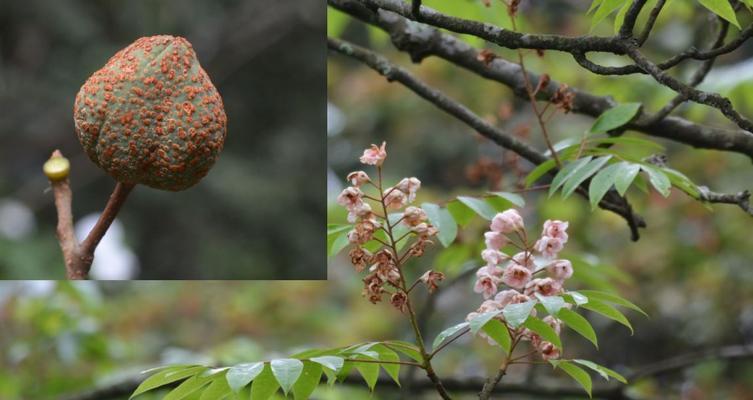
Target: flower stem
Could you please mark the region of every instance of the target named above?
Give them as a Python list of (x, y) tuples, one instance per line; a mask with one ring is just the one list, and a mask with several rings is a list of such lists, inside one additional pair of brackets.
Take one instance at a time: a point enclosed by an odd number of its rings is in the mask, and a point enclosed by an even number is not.
[[(396, 265), (395, 266), (399, 273), (400, 277), (400, 289), (407, 295), (406, 306), (418, 349), (422, 359), (422, 367), (426, 372), (428, 378), (433, 382), (438, 393), (443, 400), (450, 400), (451, 397), (436, 374), (431, 363), (431, 357), (427, 352), (424, 345), (424, 341), (420, 330), (410, 297), (407, 290), (405, 277), (401, 267), (401, 260), (397, 248), (397, 243), (394, 237), (393, 232), (388, 220), (386, 220), (387, 232), (390, 244), (389, 247), (393, 253)], [(378, 165), (378, 190), (383, 194), (383, 187), (382, 168)], [(386, 193), (382, 198), (381, 204), (385, 216), (389, 215), (384, 199), (389, 193)]]

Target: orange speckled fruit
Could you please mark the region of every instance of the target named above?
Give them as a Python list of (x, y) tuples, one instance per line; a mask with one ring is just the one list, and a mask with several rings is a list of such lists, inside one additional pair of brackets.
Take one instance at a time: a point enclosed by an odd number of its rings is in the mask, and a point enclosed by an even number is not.
[(93, 74), (81, 88), (75, 99), (74, 110), (75, 129), (79, 140), (91, 160), (121, 183), (142, 184), (159, 189), (176, 191), (185, 189), (195, 184), (205, 176), (216, 160), (223, 147), (226, 134), (227, 119), (221, 97), (198, 61), (190, 43), (185, 38), (164, 35), (141, 38), (113, 56), (104, 67)]

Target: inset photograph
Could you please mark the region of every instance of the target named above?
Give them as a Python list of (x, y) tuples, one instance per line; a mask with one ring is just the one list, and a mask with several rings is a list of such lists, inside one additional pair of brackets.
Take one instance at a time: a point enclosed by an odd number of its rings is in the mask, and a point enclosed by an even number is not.
[(326, 279), (324, 236), (326, 184), (325, 5), (315, 1), (233, 1), (104, 2), (74, 0), (50, 3), (4, 2), (0, 7), (0, 182), (0, 279)]

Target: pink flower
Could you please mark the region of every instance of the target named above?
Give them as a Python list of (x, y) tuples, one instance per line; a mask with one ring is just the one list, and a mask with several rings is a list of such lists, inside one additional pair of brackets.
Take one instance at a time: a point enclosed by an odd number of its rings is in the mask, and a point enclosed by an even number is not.
[(516, 296), (521, 295), (518, 291), (511, 289), (507, 289), (509, 290), (504, 290), (497, 293), (494, 299), (500, 306), (502, 308), (508, 304), (510, 304)]
[(533, 254), (529, 252), (519, 252), (513, 256), (510, 265), (518, 265), (524, 267), (528, 269), (532, 272), (534, 272), (536, 267), (534, 260)]
[(481, 313), (482, 314), (488, 312), (500, 310), (502, 308), (499, 303), (494, 300), (485, 300), (480, 306), (477, 310), (477, 313)]
[(551, 342), (543, 341), (537, 346), (538, 353), (539, 352), (544, 360), (556, 359), (560, 357), (560, 353), (559, 349), (554, 346)]
[(363, 202), (350, 208), (348, 214), (347, 219), (349, 223), (354, 223), (357, 219), (362, 217), (367, 218), (370, 216), (372, 211), (371, 206), (367, 203)]
[(407, 198), (405, 194), (401, 191), (394, 188), (388, 188), (384, 193), (385, 196), (384, 201), (387, 208), (394, 209), (399, 209), (406, 205)]
[(497, 250), (491, 249), (486, 249), (481, 252), (481, 256), (484, 261), (490, 266), (494, 266), (498, 265), (508, 258), (507, 255)]
[(391, 297), (390, 302), (393, 306), (401, 312), (406, 312), (407, 308), (407, 296), (403, 291), (399, 291), (394, 293)]
[(412, 203), (415, 199), (417, 190), (420, 188), (421, 184), (420, 180), (414, 177), (409, 178), (403, 178), (396, 186), (396, 188), (404, 193), (408, 195), (408, 203)]
[(568, 238), (567, 230), (569, 223), (565, 221), (553, 220), (546, 220), (543, 226), (542, 236), (547, 236), (552, 238), (559, 239), (563, 244), (567, 242)]
[(437, 282), (442, 281), (445, 277), (443, 273), (434, 271), (433, 270), (429, 270), (421, 276), (420, 280), (427, 286), (429, 293), (433, 293), (438, 287)]
[(365, 183), (370, 181), (369, 176), (363, 171), (355, 171), (348, 174), (346, 179), (349, 181), (352, 186), (358, 187)]
[(419, 224), (427, 219), (426, 213), (420, 208), (412, 206), (406, 208), (403, 215), (403, 219), (407, 224), (411, 226), (415, 226)]
[(336, 200), (338, 204), (349, 209), (349, 210), (359, 205), (363, 202), (362, 198), (363, 194), (358, 188), (354, 187), (347, 187), (339, 194)]
[(561, 331), (561, 326), (562, 324), (560, 320), (553, 317), (553, 316), (550, 315), (545, 317), (542, 321), (546, 323), (551, 327), (553, 328), (557, 335), (559, 335)]
[(507, 238), (504, 234), (497, 232), (492, 231), (484, 233), (486, 247), (489, 249), (499, 250), (507, 244)]
[(532, 272), (527, 268), (516, 264), (512, 264), (505, 268), (503, 275), (502, 280), (507, 286), (517, 289), (523, 289), (530, 280), (532, 276)]
[(478, 278), (474, 286), (474, 292), (479, 293), (486, 299), (491, 298), (497, 291), (497, 278), (490, 275), (483, 275)]
[(527, 295), (531, 295), (535, 293), (545, 296), (551, 296), (559, 294), (562, 290), (562, 287), (560, 283), (551, 278), (538, 278), (530, 281), (525, 287), (524, 293)]
[(412, 231), (420, 236), (420, 237), (425, 238), (436, 235), (439, 231), (432, 225), (422, 222), (412, 228)]
[(386, 142), (383, 142), (380, 148), (373, 143), (370, 148), (365, 150), (363, 154), (360, 158), (360, 162), (368, 165), (372, 165), (381, 166), (385, 159), (387, 155), (386, 150)]
[(567, 279), (571, 277), (573, 273), (573, 268), (571, 262), (567, 260), (561, 259), (560, 260), (556, 260), (550, 263), (546, 268), (551, 277), (557, 281), (562, 282)]
[(563, 249), (564, 244), (560, 239), (547, 236), (542, 236), (535, 244), (533, 248), (547, 258), (552, 258), (556, 257), (559, 252)]
[(476, 273), (476, 277), (481, 277), (487, 275), (497, 278), (501, 278), (502, 275), (504, 271), (502, 268), (495, 266), (486, 266), (479, 268), (479, 269)]
[(493, 218), (490, 226), (492, 231), (503, 233), (510, 233), (518, 230), (522, 230), (524, 226), (523, 219), (515, 209), (510, 209), (498, 214)]

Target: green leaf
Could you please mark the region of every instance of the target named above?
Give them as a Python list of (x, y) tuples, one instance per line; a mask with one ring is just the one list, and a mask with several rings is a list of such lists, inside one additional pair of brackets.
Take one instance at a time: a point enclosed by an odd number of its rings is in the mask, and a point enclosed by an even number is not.
[(641, 169), (647, 173), (649, 177), (649, 180), (653, 187), (664, 197), (668, 197), (670, 193), (671, 183), (669, 179), (666, 174), (656, 167), (644, 164), (645, 165), (641, 165)]
[(209, 383), (211, 379), (195, 375), (188, 379), (184, 381), (179, 385), (162, 398), (164, 400), (181, 400), (194, 393)]
[(347, 231), (335, 235), (330, 239), (328, 235), (328, 256), (333, 256), (337, 254), (341, 251), (348, 246), (349, 243), (347, 235)]
[(615, 371), (588, 360), (578, 359), (573, 359), (572, 361), (579, 364), (583, 365), (591, 369), (601, 375), (604, 379), (608, 381), (610, 376), (625, 384), (628, 383), (625, 377)]
[(228, 384), (224, 376), (222, 376), (213, 380), (211, 384), (205, 389), (203, 391), (199, 400), (220, 400), (232, 393), (232, 390)]
[(599, 300), (604, 302), (608, 302), (629, 308), (642, 314), (645, 316), (649, 315), (639, 307), (633, 303), (615, 294), (607, 292), (592, 290), (580, 290), (579, 292), (590, 299)]
[(574, 291), (570, 291), (566, 293), (571, 297), (572, 297), (574, 303), (579, 306), (588, 303), (589, 299), (584, 295), (578, 292)]
[(198, 366), (182, 366), (178, 367), (165, 369), (158, 372), (146, 379), (140, 384), (129, 398), (132, 398), (140, 394), (168, 384), (185, 379), (207, 369), (206, 367)]
[(443, 342), (461, 330), (467, 328), (470, 324), (467, 322), (463, 322), (448, 328), (439, 333), (435, 338), (433, 342), (432, 347), (434, 349), (438, 348)]
[(516, 328), (523, 324), (526, 320), (530, 314), (534, 307), (536, 303), (533, 299), (523, 303), (509, 304), (504, 307), (502, 312), (505, 320), (510, 327)]
[(697, 185), (692, 182), (689, 178), (680, 172), (670, 168), (665, 168), (661, 169), (668, 177), (673, 186), (674, 186), (686, 193), (688, 195), (695, 199), (700, 199), (700, 190)]
[(312, 357), (309, 361), (315, 362), (331, 370), (336, 372), (341, 369), (344, 363), (344, 359), (342, 357), (332, 356), (321, 356), (319, 357)]
[(608, 304), (593, 299), (580, 307), (593, 311), (617, 322), (625, 326), (631, 330), (631, 336), (634, 332), (631, 325), (625, 316), (618, 310), (612, 306)]
[(739, 29), (740, 29), (739, 21), (738, 23), (735, 12), (730, 3), (729, 0), (698, 0), (702, 5), (715, 14), (726, 20), (731, 23)]
[(595, 345), (598, 349), (598, 344), (596, 335), (590, 323), (585, 318), (573, 311), (563, 307), (557, 315), (557, 317), (564, 322), (567, 326), (587, 339)]
[(593, 156), (587, 156), (582, 158), (581, 158), (567, 164), (557, 173), (551, 183), (549, 191), (549, 198), (568, 180), (580, 169), (586, 166), (591, 160)]
[(490, 192), (490, 194), (494, 195), (501, 198), (514, 205), (521, 208), (525, 206), (525, 201), (523, 197), (518, 194), (509, 192)]
[(611, 159), (611, 155), (595, 158), (583, 167), (578, 169), (572, 176), (568, 178), (563, 187), (562, 192), (563, 197), (566, 198), (576, 190), (580, 185), (583, 182), (598, 171), (604, 165)]
[(545, 308), (548, 314), (555, 316), (561, 308), (565, 306), (565, 300), (560, 296), (544, 296), (537, 293), (536, 292), (536, 296), (540, 302)]
[(622, 7), (619, 11), (615, 17), (614, 26), (614, 34), (618, 34), (620, 29), (624, 22), (624, 18), (626, 14), (632, 3), (633, 2), (627, 1)]
[(595, 209), (599, 203), (615, 182), (620, 170), (621, 166), (619, 163), (615, 163), (606, 167), (597, 173), (591, 181), (589, 187), (589, 197), (592, 209)]
[(278, 391), (279, 385), (273, 374), (271, 367), (265, 364), (263, 371), (255, 378), (251, 386), (251, 398), (254, 400), (267, 400)]
[(601, 4), (603, 0), (593, 0), (593, 1), (590, 6), (586, 13), (587, 15), (592, 13), (593, 11), (597, 9), (597, 7)]
[(481, 199), (471, 197), (463, 196), (458, 196), (457, 199), (465, 205), (471, 209), (477, 214), (483, 218), (488, 220), (492, 220), (497, 213), (490, 205)]
[(501, 346), (504, 351), (509, 354), (511, 347), (511, 338), (508, 330), (505, 324), (497, 319), (493, 319), (485, 324), (482, 329), (485, 333)]
[[(373, 348), (379, 355), (379, 361), (389, 361), (394, 362), (401, 361), (397, 353), (382, 344), (378, 344)], [(399, 377), (400, 364), (394, 363), (382, 363), (380, 364), (387, 374), (400, 386)]]
[(591, 136), (587, 139), (589, 144), (608, 144), (621, 145), (633, 147), (643, 147), (653, 151), (663, 151), (666, 149), (661, 144), (648, 140), (632, 136), (620, 135), (622, 136), (606, 137), (601, 137)]
[(353, 363), (355, 367), (364, 379), (368, 385), (369, 389), (373, 391), (379, 376), (379, 364), (370, 362), (360, 362), (354, 361)]
[(295, 383), (292, 388), (295, 400), (304, 399), (308, 399), (310, 396), (318, 386), (321, 379), (322, 371), (322, 367), (320, 364), (313, 362), (303, 362), (303, 368), (299, 378)]
[(465, 205), (461, 202), (457, 200), (454, 200), (447, 203), (447, 209), (450, 213), (459, 226), (466, 226), (476, 216), (472, 209)]
[(623, 103), (611, 108), (600, 115), (591, 127), (590, 132), (595, 133), (602, 133), (611, 131), (624, 125), (631, 121), (636, 115), (640, 109), (641, 105), (640, 103)]
[(429, 220), (439, 231), (437, 236), (441, 244), (445, 247), (447, 247), (452, 244), (456, 237), (457, 233), (457, 224), (450, 213), (446, 208), (440, 208), (438, 205), (430, 203), (424, 203), (420, 206), (425, 212)]
[(590, 377), (586, 371), (570, 362), (565, 360), (549, 360), (550, 364), (551, 364), (556, 368), (558, 368), (565, 372), (579, 384), (580, 384), (591, 398), (592, 382)]
[(598, 8), (592, 17), (591, 30), (607, 17), (609, 15), (622, 6), (623, 2), (628, 0), (603, 0)]
[(301, 374), (302, 373), (303, 365), (302, 361), (295, 359), (277, 359), (270, 362), (271, 369), (274, 376), (277, 380), (284, 393), (287, 394)]
[(389, 341), (383, 342), (383, 344), (394, 350), (399, 352), (418, 362), (422, 362), (423, 358), (421, 357), (419, 349), (413, 344), (407, 342), (401, 341), (393, 340)]
[(554, 344), (557, 348), (562, 349), (562, 344), (558, 334), (556, 332), (552, 327), (543, 321), (530, 315), (523, 325), (530, 330), (536, 333), (543, 339)]
[(471, 333), (475, 335), (478, 331), (482, 329), (485, 324), (498, 315), (503, 311), (497, 309), (496, 311), (492, 311), (480, 314), (470, 320), (469, 323)]
[(616, 164), (619, 165), (619, 171), (616, 177), (615, 182), (615, 187), (618, 193), (623, 196), (633, 181), (640, 170), (640, 165), (623, 161)]
[(593, 157), (591, 156), (585, 156), (587, 157), (580, 158), (572, 162), (566, 164), (554, 177), (549, 187), (549, 198), (569, 179), (582, 168), (586, 166), (590, 162)]
[(556, 165), (555, 159), (550, 159), (535, 167), (534, 169), (529, 172), (525, 179), (525, 188), (528, 188), (540, 178), (547, 173), (553, 169)]
[(258, 362), (256, 363), (247, 363), (234, 366), (229, 369), (226, 375), (226, 379), (230, 388), (234, 391), (237, 392), (248, 384), (260, 374), (264, 368), (264, 362)]

